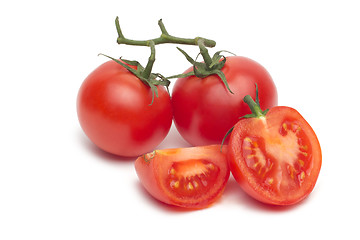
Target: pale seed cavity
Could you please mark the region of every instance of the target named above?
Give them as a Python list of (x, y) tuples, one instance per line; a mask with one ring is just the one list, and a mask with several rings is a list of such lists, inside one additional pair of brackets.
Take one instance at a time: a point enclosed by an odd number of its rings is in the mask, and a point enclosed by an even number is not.
[[(302, 137), (300, 136), (302, 129), (298, 124), (294, 123), (285, 122), (281, 124), (280, 133), (286, 133), (280, 135), (271, 133), (271, 131), (268, 132), (270, 141), (266, 141), (265, 145), (265, 149), (261, 149), (256, 139), (248, 137), (243, 138), (243, 148), (246, 153), (244, 156), (247, 166), (253, 170), (255, 174), (262, 177), (263, 183), (268, 186), (274, 185), (276, 180), (277, 187), (280, 187), (279, 183), (283, 185), (279, 179), (286, 172), (290, 178), (297, 182), (301, 185), (305, 180), (306, 174), (303, 169), (309, 156), (309, 146), (305, 144)], [(267, 157), (270, 156), (276, 156), (280, 164), (282, 172), (275, 176), (271, 176), (267, 175), (273, 167), (273, 163), (270, 158)], [(286, 181), (283, 182), (286, 186)], [(264, 154), (268, 153), (268, 156)]]
[(190, 168), (185, 165), (184, 166), (180, 165), (175, 165), (170, 168), (168, 172), (170, 178), (170, 182), (169, 184), (172, 189), (176, 189), (180, 188), (189, 191), (193, 191), (197, 189), (202, 186), (204, 187), (208, 187), (208, 183), (207, 178), (211, 176), (212, 172), (216, 170), (217, 166), (210, 162), (206, 162), (198, 163), (197, 162), (193, 164), (199, 164), (194, 168)]

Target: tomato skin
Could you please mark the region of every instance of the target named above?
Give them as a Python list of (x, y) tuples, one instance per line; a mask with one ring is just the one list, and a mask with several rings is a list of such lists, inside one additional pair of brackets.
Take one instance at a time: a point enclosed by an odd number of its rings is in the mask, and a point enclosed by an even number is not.
[[(309, 195), (315, 186), (320, 170), (322, 162), (322, 157), (320, 144), (315, 133), (311, 127), (301, 115), (295, 109), (287, 107), (273, 107), (266, 115), (264, 119), (258, 118), (254, 118), (242, 119), (236, 124), (230, 137), (228, 149), (228, 159), (231, 172), (234, 177), (244, 191), (254, 198), (264, 203), (275, 205), (290, 205), (298, 203)], [(261, 170), (258, 168), (251, 169), (251, 164), (257, 164), (249, 160), (254, 156), (249, 153), (245, 153), (250, 145), (245, 146), (246, 142), (256, 141), (258, 151), (250, 150), (258, 157), (262, 155), (266, 166), (259, 175), (256, 172)], [(294, 167), (292, 171), (287, 172), (290, 168), (288, 162), (292, 162)], [(290, 130), (288, 126), (293, 126)], [(279, 181), (275, 182), (276, 177)], [(288, 131), (285, 133), (285, 127)], [(271, 182), (267, 180), (271, 178)]]
[[(220, 153), (220, 145), (212, 145), (210, 146), (183, 148), (159, 150), (149, 153), (138, 158), (135, 162), (135, 168), (140, 181), (146, 190), (156, 199), (164, 203), (181, 207), (193, 209), (199, 209), (209, 207), (221, 196), (229, 177), (230, 172), (226, 158), (227, 145), (223, 147)], [(186, 185), (175, 188), (171, 188), (171, 177), (173, 166), (183, 166), (176, 169), (183, 178), (182, 183), (188, 179), (197, 179), (199, 186), (191, 180), (193, 189), (189, 190), (184, 190)], [(194, 175), (200, 172), (207, 175), (211, 175), (204, 167), (203, 162), (207, 164), (213, 164), (216, 173), (214, 179), (206, 179), (209, 183), (206, 188), (201, 184), (198, 177), (196, 178), (185, 171), (180, 169), (186, 169)], [(198, 187), (197, 193), (192, 194), (191, 191), (195, 191)], [(187, 197), (186, 191), (190, 192)], [(184, 176), (180, 174), (185, 174)]]
[(150, 106), (152, 99), (152, 93), (150, 88), (143, 83), (138, 78), (116, 62), (111, 60), (101, 65), (90, 74), (83, 82), (79, 90), (77, 100), (77, 113), (80, 124), (84, 132), (93, 143), (105, 151), (114, 154), (127, 157), (134, 157), (153, 150), (166, 136), (169, 132), (172, 121), (172, 116), (171, 103), (169, 95), (165, 88), (161, 86), (157, 87), (159, 97), (155, 97), (153, 104)]
[[(211, 75), (203, 79), (193, 76), (177, 79), (174, 85), (172, 93), (172, 104), (175, 126), (184, 139), (194, 146), (216, 144), (220, 144), (228, 130), (236, 124), (239, 118), (247, 114), (251, 113), (248, 106), (243, 101), (244, 96), (249, 95), (255, 98), (256, 94), (255, 82), (259, 89), (259, 98), (261, 107), (265, 109), (270, 108), (276, 105), (278, 100), (276, 87), (271, 77), (264, 67), (252, 60), (248, 58), (237, 56), (226, 57), (226, 62), (222, 70), (225, 75), (230, 88), (234, 94), (231, 94), (217, 75)], [(190, 67), (186, 72), (192, 71)]]

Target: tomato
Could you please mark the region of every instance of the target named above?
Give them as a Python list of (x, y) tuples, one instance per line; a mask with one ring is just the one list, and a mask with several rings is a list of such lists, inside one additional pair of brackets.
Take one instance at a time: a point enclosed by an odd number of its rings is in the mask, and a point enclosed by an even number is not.
[(165, 138), (169, 131), (172, 121), (171, 101), (168, 93), (163, 86), (157, 86), (158, 94), (151, 105), (153, 95), (150, 87), (146, 85), (139, 79), (119, 64), (111, 60), (103, 64), (93, 71), (85, 80), (80, 88), (77, 99), (77, 111), (80, 124), (85, 133), (92, 142), (100, 148), (110, 153), (122, 156), (131, 157), (138, 156), (152, 150)]
[(218, 199), (221, 195), (229, 178), (230, 172), (226, 158), (226, 145), (221, 152), (219, 144), (210, 146), (157, 150), (140, 157), (135, 161), (135, 169), (140, 180), (145, 189), (155, 198), (162, 202), (172, 205), (188, 208), (192, 208), (196, 209), (208, 207)]
[[(225, 135), (230, 128), (234, 126), (241, 116), (250, 113), (249, 109), (243, 101), (244, 95), (249, 95), (255, 97), (256, 91), (254, 82), (257, 84), (260, 90), (259, 95), (260, 102), (263, 107), (269, 108), (278, 104), (277, 91), (274, 82), (266, 69), (256, 62), (248, 58), (237, 56), (226, 57), (226, 63), (222, 69), (231, 90), (234, 94), (230, 93), (218, 75), (211, 75), (204, 78), (200, 78), (193, 76), (177, 79), (173, 87), (172, 96), (172, 105), (175, 125), (178, 131), (185, 140), (194, 146), (216, 144), (220, 144)], [(186, 72), (190, 72), (193, 68), (189, 68)]]
[(230, 167), (232, 174), (244, 191), (254, 198), (262, 202), (275, 205), (289, 205), (297, 203), (307, 197), (313, 189), (317, 180), (321, 168), (322, 158), (320, 144), (314, 131), (304, 118), (295, 109), (288, 107), (273, 107), (268, 111), (266, 115), (258, 118), (248, 118), (240, 120), (235, 126), (231, 134), (228, 149), (228, 158)]

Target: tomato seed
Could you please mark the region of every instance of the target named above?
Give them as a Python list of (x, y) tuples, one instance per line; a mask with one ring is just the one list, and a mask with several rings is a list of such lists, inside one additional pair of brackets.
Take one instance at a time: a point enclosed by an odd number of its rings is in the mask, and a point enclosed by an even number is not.
[(251, 143), (252, 143), (252, 141), (249, 137), (245, 137), (247, 138), (244, 138), (244, 141)]
[(267, 178), (265, 182), (265, 184), (269, 185), (273, 184), (274, 180), (273, 178)]
[(215, 168), (215, 167), (212, 163), (208, 163), (210, 164), (207, 164), (207, 166), (210, 170), (214, 170)]
[(305, 164), (303, 160), (299, 159), (298, 162), (301, 167), (304, 167)]
[(308, 153), (306, 152), (301, 152), (300, 150), (300, 153), (304, 155), (306, 158), (308, 155)]
[(178, 188), (180, 184), (180, 182), (178, 181), (171, 181), (170, 183), (170, 187), (173, 188)]

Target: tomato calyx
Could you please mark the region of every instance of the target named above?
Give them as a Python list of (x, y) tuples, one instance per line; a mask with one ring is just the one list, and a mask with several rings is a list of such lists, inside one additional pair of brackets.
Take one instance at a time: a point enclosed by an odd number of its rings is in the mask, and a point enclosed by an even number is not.
[(177, 48), (193, 66), (193, 71), (168, 77), (169, 78), (182, 78), (191, 76), (195, 76), (200, 78), (204, 78), (213, 75), (218, 75), (230, 93), (235, 94), (231, 90), (226, 79), (225, 74), (221, 70), (224, 66), (226, 62), (226, 57), (220, 53), (225, 52), (236, 55), (226, 50), (218, 51), (211, 58), (205, 44), (205, 39), (200, 38), (197, 43), (200, 49), (200, 53), (196, 56), (202, 55), (204, 62), (196, 62), (197, 58), (195, 60), (188, 55), (185, 51), (178, 47)]
[[(147, 64), (145, 68), (137, 61), (133, 60), (128, 60), (120, 58), (116, 59), (107, 55), (103, 54), (98, 54), (109, 58), (119, 64), (133, 74), (139, 79), (146, 85), (150, 87), (152, 92), (152, 102), (148, 105), (152, 105), (154, 100), (155, 96), (158, 97), (158, 91), (156, 86), (162, 86), (166, 87), (167, 91), (169, 92), (168, 88), (171, 82), (165, 77), (159, 73), (152, 73), (152, 68), (155, 61), (155, 45), (151, 40), (148, 45), (151, 49), (151, 53)], [(133, 65), (135, 69), (131, 67)]]

